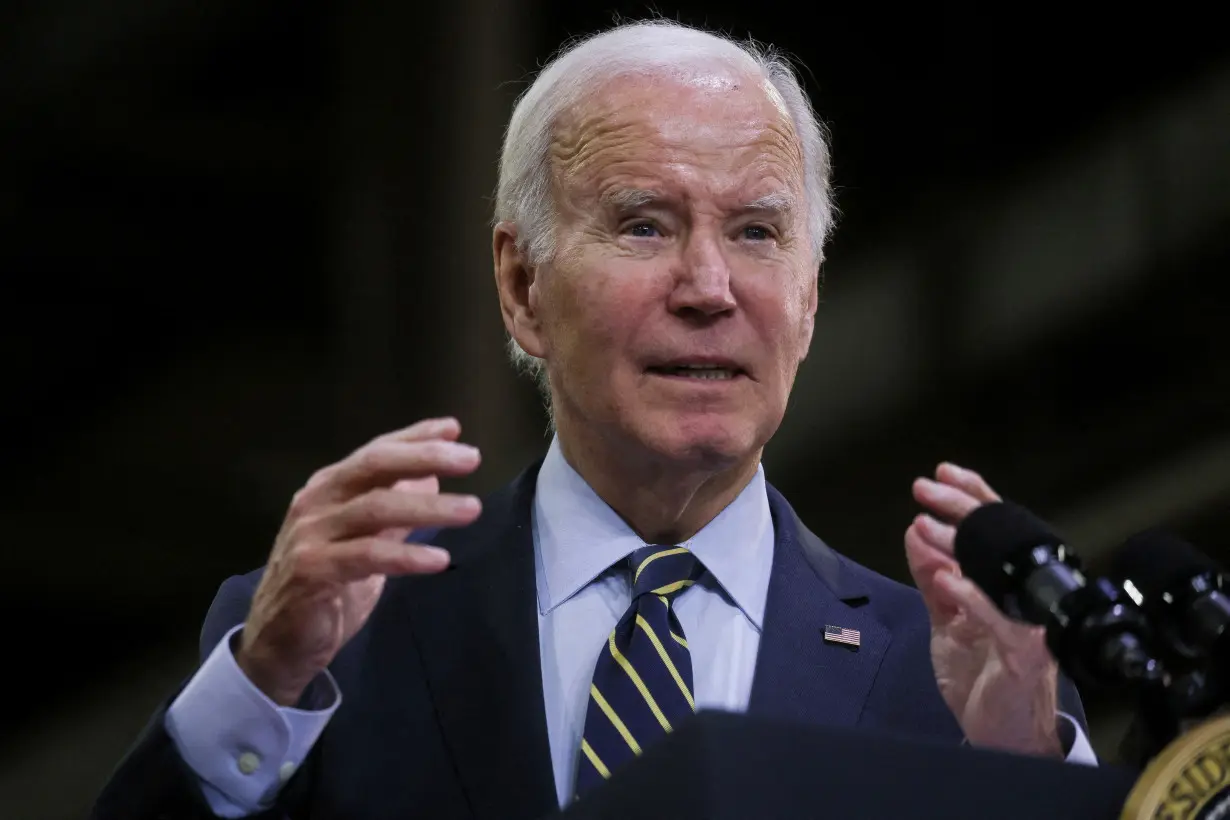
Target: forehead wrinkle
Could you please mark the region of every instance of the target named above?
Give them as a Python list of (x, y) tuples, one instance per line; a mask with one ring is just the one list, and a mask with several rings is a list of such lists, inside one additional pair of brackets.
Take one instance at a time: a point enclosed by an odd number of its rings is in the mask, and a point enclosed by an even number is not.
[(786, 117), (763, 122), (763, 130), (771, 134), (773, 138), (768, 142), (771, 146), (779, 151), (795, 165), (801, 180), (804, 166), (804, 160), (801, 143), (797, 137), (793, 123)]
[[(700, 151), (689, 145), (675, 149), (658, 141), (624, 140), (589, 146), (583, 153), (585, 159), (564, 167), (556, 166), (555, 184), (575, 183), (568, 192), (571, 196), (597, 200), (597, 204), (634, 207), (669, 199), (690, 199), (697, 190), (707, 191), (705, 196), (727, 201), (740, 208), (750, 208), (747, 188), (778, 186), (796, 195), (801, 193), (798, 166), (777, 145), (767, 146), (759, 141), (717, 149)], [(783, 199), (798, 200), (784, 193), (763, 204), (766, 211), (786, 205)], [(696, 168), (698, 158), (701, 165), (711, 156), (721, 157), (723, 168)], [(587, 183), (592, 183), (590, 190), (578, 190)]]
[(577, 123), (565, 123), (556, 129), (551, 144), (552, 165), (566, 173), (571, 173), (577, 168), (587, 166), (596, 153), (613, 148), (624, 148), (635, 143), (638, 133), (645, 130), (636, 120), (619, 121), (608, 113), (596, 112), (582, 118)]
[[(622, 181), (625, 188), (688, 187), (698, 181), (687, 173), (689, 167), (717, 157), (719, 171), (725, 175), (760, 180), (774, 176), (801, 194), (803, 179), (802, 147), (796, 137), (793, 122), (780, 112), (779, 102), (772, 94), (761, 97), (773, 113), (767, 116), (754, 100), (723, 95), (704, 95), (717, 102), (717, 114), (710, 123), (692, 118), (656, 117), (644, 108), (643, 88), (608, 89), (588, 104), (572, 109), (553, 130), (550, 152), (552, 185), (559, 200), (599, 196)], [(591, 192), (582, 192), (585, 182), (593, 183)], [(665, 168), (671, 172), (667, 179), (661, 175)], [(657, 107), (658, 100), (650, 100), (649, 107)], [(714, 180), (704, 180), (707, 189)]]

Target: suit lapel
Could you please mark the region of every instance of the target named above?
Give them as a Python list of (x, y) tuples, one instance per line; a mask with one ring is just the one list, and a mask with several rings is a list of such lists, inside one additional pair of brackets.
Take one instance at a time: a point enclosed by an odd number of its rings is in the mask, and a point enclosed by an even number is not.
[[(803, 526), (785, 499), (772, 487), (767, 488), (775, 529), (775, 547), (766, 609), (748, 712), (768, 717), (830, 725), (856, 725), (892, 636), (877, 619), (869, 605), (869, 590), (840, 557)], [(858, 630), (861, 644), (857, 649), (824, 641), (826, 625)]]
[[(531, 509), (539, 464), (533, 466), (505, 490), (485, 500), (483, 516), (471, 527), (442, 533), (431, 541), (452, 550), (453, 566), (441, 576), (408, 580), (396, 597), (409, 616), (444, 736), (476, 818), (535, 818), (557, 810), (544, 705), (539, 648)], [(748, 712), (778, 719), (833, 725), (856, 724), (892, 636), (873, 614), (867, 588), (840, 557), (803, 526), (785, 499), (772, 486), (767, 489), (775, 530), (773, 566)], [(860, 631), (858, 649), (824, 642), (824, 628), (831, 625)]]
[(485, 500), (483, 516), (468, 528), (440, 533), (432, 542), (451, 550), (453, 558), (449, 571), (405, 590), (415, 636), (446, 743), (452, 754), (464, 789), (476, 818), (533, 818), (558, 809), (547, 734), (539, 648), (531, 509), (539, 464), (523, 473), (509, 488)]

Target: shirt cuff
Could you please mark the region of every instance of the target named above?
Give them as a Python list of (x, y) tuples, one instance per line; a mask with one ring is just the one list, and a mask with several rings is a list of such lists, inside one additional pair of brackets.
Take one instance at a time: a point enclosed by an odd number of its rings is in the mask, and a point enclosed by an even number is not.
[[(1069, 715), (1062, 712), (1057, 712), (1059, 735), (1065, 754), (1065, 762), (1098, 767), (1098, 759), (1080, 723)], [(962, 737), (961, 746), (970, 746), (968, 738)]]
[(212, 810), (221, 817), (238, 817), (268, 808), (312, 748), (340, 704), (341, 696), (335, 681), (327, 670), (315, 679), (300, 704), (309, 708), (290, 708), (277, 705), (248, 680), (236, 662), (231, 647), (232, 638), (242, 629), (242, 623), (228, 632), (168, 709), (164, 725), (185, 762), (197, 775)]
[[(1098, 766), (1098, 759), (1083, 729), (1078, 721), (1063, 712), (1059, 712), (1058, 717), (1070, 726), (1071, 735), (1061, 729), (1061, 735), (1064, 739), (1066, 749), (1065, 762), (1073, 763), (1091, 766)], [(1071, 745), (1067, 743), (1068, 737), (1071, 737)]]

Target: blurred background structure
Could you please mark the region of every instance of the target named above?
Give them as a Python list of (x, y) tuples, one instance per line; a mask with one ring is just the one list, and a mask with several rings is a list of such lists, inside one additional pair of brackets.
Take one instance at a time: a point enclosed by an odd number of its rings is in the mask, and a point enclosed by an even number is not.
[[(311, 473), (377, 434), (430, 414), (456, 414), (486, 463), (468, 487), (493, 489), (546, 449), (545, 423), (534, 390), (506, 367), (490, 262), (489, 210), (500, 134), (516, 93), (562, 40), (647, 11), (643, 4), (591, 6), (555, 0), (458, 0), (421, 11), (413, 3), (232, 2), (50, 0), (0, 9), (0, 309), (4, 372), (0, 577), (7, 715), (0, 737), (0, 817), (27, 820), (79, 818), (152, 710), (196, 664), (197, 628), (221, 580), (262, 565), (290, 495)], [(1120, 9), (1082, 23), (1020, 3), (1000, 8), (999, 18), (948, 3), (888, 11), (876, 4), (682, 2), (654, 7), (664, 15), (776, 44), (800, 57), (815, 104), (832, 129), (841, 221), (829, 252), (816, 338), (788, 419), (765, 459), (768, 475), (830, 545), (888, 574), (907, 579), (900, 537), (914, 512), (909, 482), (946, 458), (980, 469), (994, 486), (1052, 521), (1093, 562), (1144, 525), (1166, 524), (1230, 564), (1230, 49), (1220, 26), (1168, 3), (1132, 18)], [(1112, 754), (1124, 727), (1123, 704), (1087, 695), (1096, 746)]]

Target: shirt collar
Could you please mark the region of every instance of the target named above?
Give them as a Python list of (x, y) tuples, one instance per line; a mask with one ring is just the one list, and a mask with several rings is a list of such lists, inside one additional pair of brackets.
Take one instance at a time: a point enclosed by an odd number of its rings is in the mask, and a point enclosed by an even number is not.
[[(537, 478), (534, 513), (536, 571), (540, 612), (544, 615), (566, 601), (615, 564), (645, 544), (565, 460), (557, 437), (550, 447)], [(762, 625), (772, 562), (774, 535), (763, 469), (760, 465), (750, 482), (723, 511), (683, 545), (693, 552), (758, 631)]]

